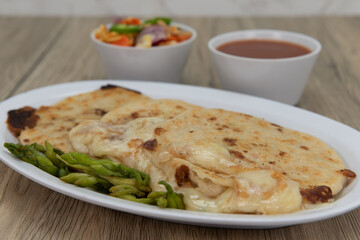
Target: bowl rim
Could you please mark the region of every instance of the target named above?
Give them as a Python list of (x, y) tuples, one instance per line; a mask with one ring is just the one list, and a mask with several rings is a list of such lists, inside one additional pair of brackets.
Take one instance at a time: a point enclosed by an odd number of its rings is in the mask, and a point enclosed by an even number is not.
[[(174, 48), (189, 44), (191, 44), (197, 37), (197, 31), (192, 27), (191, 26), (176, 22), (172, 22), (171, 25), (175, 25), (178, 26), (183, 29), (192, 33), (192, 36), (188, 39), (179, 43), (172, 45), (163, 46), (159, 46), (147, 48), (141, 48), (131, 47), (119, 46), (111, 44), (106, 43), (96, 39), (95, 34), (96, 29), (92, 30), (90, 34), (90, 37), (94, 43), (99, 45), (116, 49), (119, 49), (131, 51), (160, 51), (165, 50), (170, 48)], [(112, 24), (111, 23), (105, 24), (107, 27)]]
[[(300, 60), (306, 58), (310, 58), (319, 54), (322, 48), (321, 43), (316, 39), (310, 36), (300, 33), (289, 31), (270, 29), (250, 29), (248, 30), (241, 30), (228, 32), (221, 34), (215, 36), (208, 41), (208, 47), (210, 51), (214, 54), (219, 55), (226, 58), (237, 60), (244, 60), (252, 62), (282, 62), (295, 61)], [(239, 34), (244, 33), (253, 33), (257, 34), (266, 33), (272, 33), (277, 34), (282, 36), (289, 35), (301, 38), (313, 43), (317, 47), (309, 53), (299, 56), (283, 58), (254, 58), (238, 56), (233, 55), (222, 52), (216, 49), (214, 45), (215, 41), (229, 36)], [(274, 38), (257, 38), (259, 39), (274, 40)], [(284, 39), (283, 41), (294, 43), (293, 41)], [(235, 36), (234, 39), (227, 42), (229, 42), (237, 40)], [(248, 39), (257, 39), (255, 35), (255, 37), (248, 38)], [(238, 40), (242, 40), (246, 40), (247, 38), (242, 39), (238, 37)], [(304, 45), (303, 43), (299, 45)]]

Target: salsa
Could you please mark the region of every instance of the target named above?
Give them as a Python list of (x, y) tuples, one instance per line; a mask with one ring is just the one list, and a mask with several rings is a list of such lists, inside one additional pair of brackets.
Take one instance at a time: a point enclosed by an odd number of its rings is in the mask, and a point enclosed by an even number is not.
[(287, 58), (301, 56), (307, 54), (311, 52), (311, 50), (304, 46), (295, 43), (284, 41), (277, 40), (255, 39), (251, 39), (247, 40), (239, 40), (226, 43), (219, 46), (217, 50), (228, 54), (242, 57), (255, 58), (273, 59), (280, 58)]

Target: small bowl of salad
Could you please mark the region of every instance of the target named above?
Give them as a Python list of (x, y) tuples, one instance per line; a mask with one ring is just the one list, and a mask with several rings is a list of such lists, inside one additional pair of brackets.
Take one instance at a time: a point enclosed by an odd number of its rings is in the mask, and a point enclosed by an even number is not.
[(112, 23), (100, 26), (91, 33), (91, 38), (95, 44), (97, 51), (106, 71), (108, 78), (115, 79), (141, 80), (148, 81), (177, 82), (181, 80), (182, 73), (190, 52), (193, 43), (197, 35), (196, 31), (192, 27), (179, 23), (175, 23), (169, 18), (160, 17), (143, 20), (133, 17), (126, 17), (124, 18), (116, 18)]

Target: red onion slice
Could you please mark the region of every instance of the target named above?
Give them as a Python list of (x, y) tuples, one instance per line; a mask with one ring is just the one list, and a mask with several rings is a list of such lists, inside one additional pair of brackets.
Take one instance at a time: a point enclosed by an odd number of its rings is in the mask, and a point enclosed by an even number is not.
[(165, 27), (158, 25), (153, 25), (143, 29), (138, 35), (136, 38), (136, 43), (138, 43), (144, 35), (151, 35), (152, 37), (152, 44), (153, 46), (156, 45), (165, 40), (167, 36)]

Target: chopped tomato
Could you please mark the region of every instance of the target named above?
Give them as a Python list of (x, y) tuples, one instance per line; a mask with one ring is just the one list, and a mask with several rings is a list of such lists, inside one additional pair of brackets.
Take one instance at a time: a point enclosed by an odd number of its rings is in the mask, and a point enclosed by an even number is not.
[(184, 41), (190, 38), (192, 36), (190, 35), (183, 35), (178, 37), (179, 41), (179, 42)]
[(178, 31), (178, 27), (176, 26), (170, 26), (170, 31), (173, 33), (177, 31)]
[(122, 35), (120, 39), (114, 42), (111, 42), (111, 44), (122, 46), (132, 46), (132, 45), (129, 38), (125, 35)]
[(140, 19), (132, 17), (127, 17), (129, 18), (126, 18), (120, 21), (119, 24), (135, 25), (141, 25), (141, 23)]
[(168, 41), (172, 41), (181, 42), (186, 40), (190, 38), (192, 36), (190, 35), (171, 35), (165, 40)]
[(167, 37), (166, 41), (178, 41), (178, 39), (176, 35), (171, 35)]

